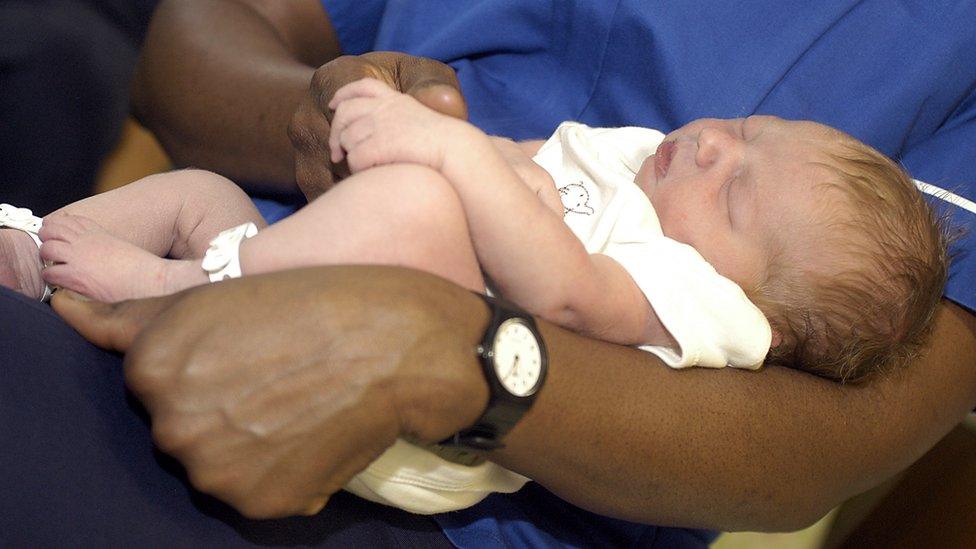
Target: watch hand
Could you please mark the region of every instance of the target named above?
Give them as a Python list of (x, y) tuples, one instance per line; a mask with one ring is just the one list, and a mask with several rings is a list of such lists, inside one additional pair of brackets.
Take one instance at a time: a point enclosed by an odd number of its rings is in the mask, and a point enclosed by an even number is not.
[(516, 353), (511, 369), (504, 375), (503, 379), (508, 379), (518, 374), (518, 366), (520, 358)]

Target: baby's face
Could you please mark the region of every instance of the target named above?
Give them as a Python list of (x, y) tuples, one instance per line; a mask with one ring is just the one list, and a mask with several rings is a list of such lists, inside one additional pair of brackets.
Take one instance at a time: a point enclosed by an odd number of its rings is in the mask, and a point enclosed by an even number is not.
[(723, 275), (750, 290), (763, 280), (772, 254), (776, 250), (816, 246), (818, 225), (809, 221), (824, 211), (816, 205), (826, 203), (818, 193), (816, 184), (832, 176), (829, 169), (815, 163), (828, 161), (824, 151), (836, 138), (832, 130), (816, 123), (789, 121), (770, 116), (754, 116), (731, 120), (705, 119), (697, 120), (668, 134), (653, 156), (646, 158), (635, 180), (649, 197), (657, 212), (665, 235), (694, 247)]

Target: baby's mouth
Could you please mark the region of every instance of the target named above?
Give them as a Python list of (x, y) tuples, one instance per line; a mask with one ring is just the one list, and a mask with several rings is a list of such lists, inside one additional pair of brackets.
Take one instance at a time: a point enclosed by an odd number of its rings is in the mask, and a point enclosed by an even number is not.
[(655, 175), (658, 181), (661, 181), (666, 175), (675, 151), (675, 141), (663, 141), (658, 147), (655, 153), (655, 160), (654, 165)]

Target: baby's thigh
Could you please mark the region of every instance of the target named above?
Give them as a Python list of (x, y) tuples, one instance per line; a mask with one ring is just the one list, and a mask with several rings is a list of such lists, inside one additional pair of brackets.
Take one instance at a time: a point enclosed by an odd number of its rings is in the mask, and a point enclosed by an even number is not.
[(334, 196), (328, 198), (354, 206), (364, 217), (375, 223), (388, 224), (406, 233), (401, 233), (404, 237), (424, 235), (432, 228), (467, 231), (466, 215), (459, 197), (451, 184), (439, 173), (427, 167), (411, 164), (398, 164), (372, 168), (344, 180), (331, 191)]
[(468, 287), (476, 286), (482, 291), (484, 287), (462, 204), (452, 185), (438, 172), (419, 165), (400, 164), (372, 168), (349, 177), (308, 205), (300, 213), (316, 226), (318, 235), (332, 235), (333, 251), (345, 250), (345, 254), (362, 262), (404, 265), (432, 272)]

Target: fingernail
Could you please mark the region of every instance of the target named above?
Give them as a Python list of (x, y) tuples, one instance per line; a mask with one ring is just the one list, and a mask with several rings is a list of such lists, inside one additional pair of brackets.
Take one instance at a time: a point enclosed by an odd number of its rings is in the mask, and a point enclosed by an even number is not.
[(323, 499), (315, 502), (309, 507), (306, 510), (305, 514), (308, 516), (312, 516), (317, 514), (326, 506), (327, 499)]

